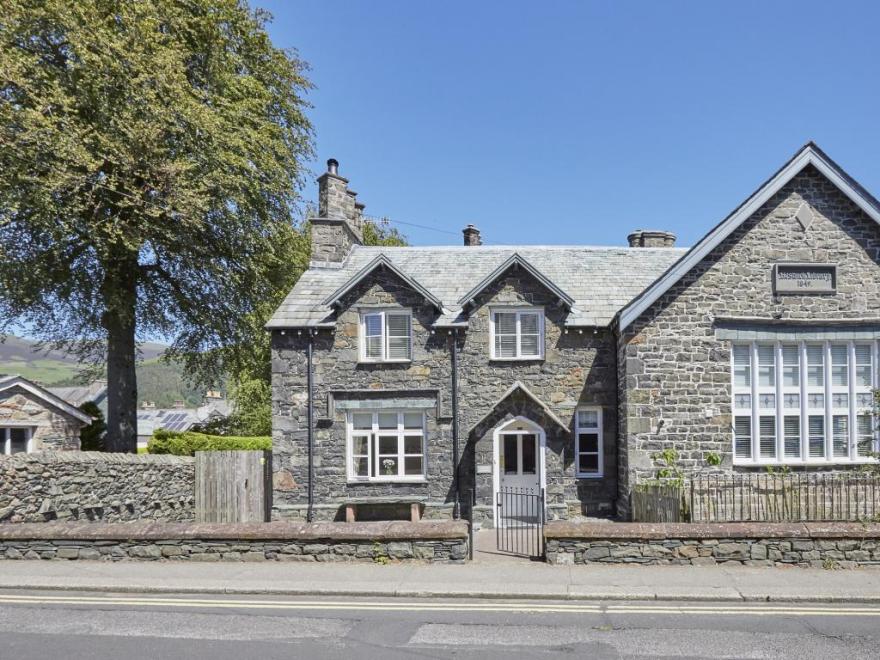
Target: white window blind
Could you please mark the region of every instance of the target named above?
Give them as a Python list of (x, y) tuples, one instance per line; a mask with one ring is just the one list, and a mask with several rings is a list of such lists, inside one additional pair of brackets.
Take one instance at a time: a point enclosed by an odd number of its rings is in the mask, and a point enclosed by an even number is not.
[(542, 310), (493, 310), (492, 315), (491, 328), (492, 340), (492, 358), (501, 360), (508, 359), (534, 359), (543, 357), (543, 345), (544, 319)]
[(878, 344), (861, 341), (791, 342), (741, 342), (732, 346), (731, 365), (734, 458), (737, 463), (781, 464), (865, 462), (878, 447), (876, 424), (873, 415), (873, 388), (878, 385), (877, 362)]
[(411, 315), (408, 310), (383, 310), (364, 312), (361, 316), (361, 360), (371, 362), (394, 361), (407, 361), (411, 359), (412, 347), (412, 340)]

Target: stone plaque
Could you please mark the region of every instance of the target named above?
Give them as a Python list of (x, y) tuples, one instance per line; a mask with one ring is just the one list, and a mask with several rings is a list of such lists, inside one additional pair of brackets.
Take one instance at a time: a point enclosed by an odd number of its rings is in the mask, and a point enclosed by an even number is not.
[(776, 264), (774, 268), (774, 289), (776, 294), (827, 294), (836, 292), (836, 265), (830, 264)]
[(492, 465), (487, 465), (483, 464), (485, 465), (477, 465), (477, 474), (491, 474), (492, 472)]

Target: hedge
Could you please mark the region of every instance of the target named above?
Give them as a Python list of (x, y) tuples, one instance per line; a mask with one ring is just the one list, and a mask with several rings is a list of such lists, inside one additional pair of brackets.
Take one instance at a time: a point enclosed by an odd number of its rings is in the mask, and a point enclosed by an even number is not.
[(176, 432), (158, 429), (154, 433), (148, 444), (147, 451), (151, 454), (168, 454), (188, 456), (193, 456), (196, 451), (261, 450), (272, 450), (271, 437), (267, 436), (219, 436), (193, 432)]

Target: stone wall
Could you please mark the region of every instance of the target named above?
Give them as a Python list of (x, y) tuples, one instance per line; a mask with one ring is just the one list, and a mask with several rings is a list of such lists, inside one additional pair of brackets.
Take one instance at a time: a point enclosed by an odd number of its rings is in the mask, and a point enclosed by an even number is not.
[(23, 427), (31, 429), (31, 451), (50, 450), (78, 450), (80, 446), (79, 434), (84, 425), (81, 421), (50, 406), (21, 387), (13, 387), (0, 394), (0, 427), (7, 426)]
[[(875, 315), (880, 303), (880, 233), (875, 223), (816, 170), (810, 166), (795, 177), (634, 322), (621, 336), (618, 347), (620, 486), (619, 504), (624, 508), (631, 488), (640, 476), (654, 476), (656, 468), (652, 455), (667, 448), (675, 448), (684, 473), (732, 469), (732, 443), (730, 342), (716, 338), (716, 317), (760, 317), (782, 324), (785, 320), (838, 321)], [(771, 277), (772, 265), (783, 262), (838, 263), (837, 294), (831, 295), (773, 296)], [(815, 215), (806, 231), (794, 216), (805, 200)], [(711, 453), (721, 458), (721, 466), (709, 465)]]
[(194, 458), (159, 455), (137, 455), (90, 452), (39, 452), (0, 457), (0, 522), (7, 523), (63, 521), (92, 521), (119, 522), (139, 520), (165, 520), (182, 521), (194, 519)]
[(135, 523), (112, 525), (64, 524), (0, 526), (0, 559), (122, 561), (120, 560), (234, 562), (291, 561), (295, 562), (418, 561), (441, 563), (463, 563), (468, 557), (468, 536), (466, 523), (447, 521), (443, 522), (327, 523), (310, 524), (268, 523), (213, 524)]
[(699, 565), (736, 564), (752, 566), (794, 566), (828, 568), (852, 568), (860, 566), (880, 565), (880, 524), (842, 523), (747, 523), (689, 524), (609, 523), (605, 524), (550, 523), (545, 528), (547, 562), (554, 564), (606, 564), (610, 563)]
[[(450, 516), (452, 508), (451, 336), (447, 330), (431, 330), (438, 312), (391, 272), (379, 271), (370, 276), (343, 301), (335, 329), (319, 331), (314, 340), (316, 434), (315, 439), (315, 513), (321, 519), (339, 519), (341, 503), (348, 497), (410, 495), (424, 498), (426, 516)], [(481, 473), (475, 483), (475, 466), (490, 463), (493, 428), (519, 413), (543, 425), (547, 435), (547, 488), (549, 516), (563, 518), (575, 513), (612, 514), (616, 492), (616, 397), (614, 340), (610, 332), (563, 332), (563, 314), (552, 295), (526, 273), (514, 269), (479, 297), (466, 333), (459, 340), (459, 414), (462, 490), (477, 488), (477, 517), (492, 520), (491, 474)], [(327, 408), (330, 395), (365, 400), (429, 398), (435, 403), (427, 410), (427, 477), (424, 483), (351, 483), (347, 481), (345, 447), (345, 411)], [(307, 473), (306, 334), (273, 332), (273, 437), (275, 476), (274, 504), (276, 517), (297, 519), (305, 516)], [(538, 405), (514, 399), (492, 411), (498, 401), (516, 380), (522, 382), (570, 428), (578, 405), (603, 406), (605, 431), (605, 479), (576, 479), (573, 433), (543, 419)], [(490, 360), (489, 307), (495, 304), (529, 304), (543, 307), (546, 315), (545, 360), (515, 362)], [(358, 328), (360, 308), (396, 306), (412, 309), (413, 360), (402, 364), (363, 364), (358, 361)], [(490, 419), (476, 426), (490, 412)]]

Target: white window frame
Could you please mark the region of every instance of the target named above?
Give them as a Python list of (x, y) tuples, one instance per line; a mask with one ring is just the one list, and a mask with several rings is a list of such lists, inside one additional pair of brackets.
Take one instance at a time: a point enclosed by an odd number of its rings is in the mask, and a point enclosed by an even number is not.
[[(858, 395), (870, 394), (878, 385), (878, 343), (873, 340), (856, 340), (732, 342), (730, 363), (732, 423), (738, 416), (749, 416), (751, 420), (751, 458), (738, 457), (735, 450), (736, 440), (735, 428), (731, 429), (734, 464), (748, 466), (775, 465), (846, 465), (870, 463), (877, 459), (858, 454), (858, 443), (861, 438), (858, 431), (858, 418), (867, 413), (857, 405)], [(760, 430), (759, 421), (762, 416), (776, 416), (776, 457), (772, 458), (760, 456)], [(758, 346), (772, 346), (775, 353), (775, 386), (759, 385)], [(747, 346), (749, 350), (751, 379), (748, 387), (735, 385), (735, 373), (734, 346)], [(783, 347), (797, 346), (799, 358), (798, 370), (799, 384), (797, 388), (783, 384), (784, 372)], [(785, 456), (785, 419), (789, 416), (799, 416), (800, 444), (800, 456)], [(832, 369), (832, 355), (832, 347), (845, 346), (847, 358), (847, 383), (836, 385), (832, 384)], [(856, 346), (870, 346), (870, 385), (856, 385)], [(847, 456), (834, 456), (834, 416), (847, 416)], [(821, 417), (823, 422), (824, 444), (822, 456), (810, 456), (810, 417)], [(808, 347), (820, 350), (822, 357), (822, 384), (810, 386), (808, 376)], [(760, 409), (760, 394), (771, 394), (775, 388), (776, 410)], [(799, 393), (800, 409), (784, 408), (785, 395)], [(751, 409), (736, 408), (737, 395), (751, 394)], [(878, 435), (876, 419), (871, 417), (872, 452), (878, 450)], [(810, 407), (810, 394), (822, 396), (822, 406)], [(846, 396), (846, 406), (834, 406), (834, 394)]]
[[(596, 406), (583, 406), (576, 409), (575, 414), (574, 426), (575, 444), (575, 470), (577, 478), (600, 478), (604, 477), (604, 441), (603, 418), (603, 408)], [(580, 441), (580, 434), (583, 432), (593, 432), (594, 430), (597, 434), (597, 452), (585, 451), (581, 452)], [(597, 455), (597, 466), (598, 470), (595, 472), (582, 472), (580, 469), (580, 460), (581, 454), (593, 455)], [(580, 426), (580, 412), (593, 412), (597, 413), (597, 426)]]
[[(492, 360), (503, 361), (524, 361), (543, 360), (545, 355), (544, 345), (545, 341), (545, 317), (543, 308), (537, 307), (494, 307), (489, 309), (490, 315), (490, 354)], [(498, 313), (516, 314), (516, 355), (512, 357), (498, 356), (496, 350), (496, 317)], [(522, 355), (522, 346), (521, 316), (525, 314), (538, 315), (538, 353), (534, 355)]]
[(21, 429), (25, 431), (26, 437), (26, 448), (24, 453), (31, 453), (33, 450), (33, 430), (31, 427), (11, 426), (0, 427), (0, 447), (2, 447), (2, 455), (11, 455), (11, 431), (14, 429)]
[[(413, 332), (412, 313), (410, 309), (402, 308), (376, 308), (372, 309), (361, 309), (359, 320), (359, 361), (363, 363), (407, 363), (412, 361), (413, 343)], [(409, 328), (408, 358), (393, 358), (388, 357), (390, 353), (389, 346), (390, 339), (387, 329), (387, 318), (388, 314), (407, 316)], [(366, 316), (378, 315), (381, 319), (381, 342), (382, 352), (380, 357), (367, 357), (366, 334)]]
[[(427, 446), (426, 411), (421, 409), (354, 409), (348, 412), (346, 420), (346, 453), (347, 475), (348, 483), (383, 482), (389, 483), (398, 482), (425, 482), (427, 478)], [(378, 435), (387, 436), (396, 436), (398, 444), (397, 451), (398, 473), (394, 475), (383, 474), (378, 462)], [(354, 460), (354, 438), (368, 435), (367, 457), (369, 465), (368, 476), (357, 475)], [(405, 457), (418, 455), (422, 457), (422, 472), (418, 475), (407, 475), (403, 473), (405, 469)], [(397, 429), (379, 429), (378, 418), (380, 414), (398, 414)], [(405, 453), (405, 437), (422, 437), (421, 454)], [(372, 414), (372, 429), (354, 429), (354, 417), (358, 414)], [(417, 429), (404, 429), (404, 414), (417, 414), (421, 416), (422, 426)]]

